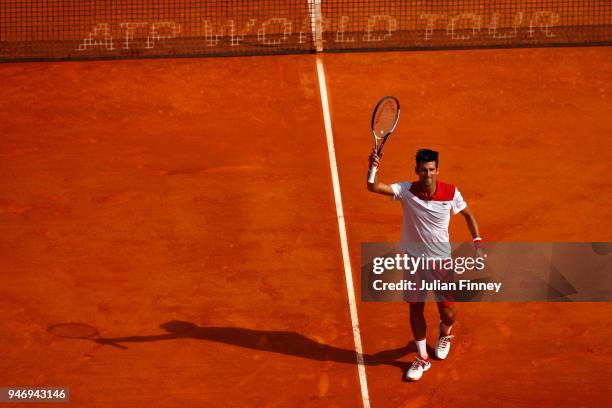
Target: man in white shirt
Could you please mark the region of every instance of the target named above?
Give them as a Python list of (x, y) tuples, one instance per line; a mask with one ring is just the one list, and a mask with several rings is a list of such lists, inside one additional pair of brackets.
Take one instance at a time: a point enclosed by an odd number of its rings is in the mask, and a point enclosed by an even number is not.
[[(401, 248), (412, 256), (418, 256), (424, 246), (429, 256), (450, 257), (450, 243), (448, 229), (451, 214), (461, 214), (465, 219), (477, 250), (477, 256), (483, 256), (480, 246), (481, 240), (476, 220), (456, 187), (436, 180), (439, 173), (438, 152), (427, 149), (417, 150), (415, 171), (419, 181), (394, 183), (390, 185), (380, 182), (377, 176), (372, 184), (368, 182), (367, 187), (369, 191), (388, 196), (401, 202), (403, 210), (403, 221), (401, 241)], [(424, 316), (424, 302), (410, 302), (410, 323), (417, 350), (417, 355), (406, 375), (407, 379), (415, 381), (420, 379), (425, 371), (431, 367), (426, 347), (426, 324)], [(456, 316), (456, 308), (453, 302), (447, 301), (437, 301), (440, 316), (439, 334), (435, 350), (437, 359), (445, 359), (449, 353), (452, 337), (451, 332)], [(381, 158), (374, 151), (370, 156), (370, 165), (379, 166)]]

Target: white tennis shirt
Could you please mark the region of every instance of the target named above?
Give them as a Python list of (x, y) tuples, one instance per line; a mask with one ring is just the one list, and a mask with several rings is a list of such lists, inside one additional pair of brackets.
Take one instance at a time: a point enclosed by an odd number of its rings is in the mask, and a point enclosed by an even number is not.
[(448, 228), (452, 210), (453, 216), (468, 207), (458, 189), (453, 185), (436, 181), (436, 191), (433, 196), (429, 197), (422, 191), (418, 182), (401, 182), (390, 185), (394, 193), (392, 199), (401, 201), (403, 212), (403, 220), (401, 240), (402, 249), (406, 250), (411, 256), (421, 256), (423, 253), (428, 256), (449, 257), (451, 252)]

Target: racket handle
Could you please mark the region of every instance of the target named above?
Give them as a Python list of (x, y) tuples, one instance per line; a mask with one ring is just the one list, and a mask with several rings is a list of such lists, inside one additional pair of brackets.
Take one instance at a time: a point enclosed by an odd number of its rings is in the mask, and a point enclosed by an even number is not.
[(368, 175), (368, 183), (373, 184), (375, 181), (378, 168), (376, 165), (372, 165), (369, 170)]

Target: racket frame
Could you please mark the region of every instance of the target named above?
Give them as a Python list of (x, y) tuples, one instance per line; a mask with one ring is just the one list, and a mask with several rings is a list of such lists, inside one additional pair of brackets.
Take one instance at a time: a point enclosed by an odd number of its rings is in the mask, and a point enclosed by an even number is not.
[[(398, 99), (392, 96), (385, 96), (379, 100), (374, 109), (371, 120), (371, 126), (372, 134), (374, 138), (374, 150), (378, 156), (382, 152), (384, 145), (391, 134), (396, 128), (399, 121), (400, 113), (400, 105)], [(380, 108), (387, 100), (393, 100), (397, 107), (397, 113), (392, 127), (381, 137), (377, 136), (374, 123), (377, 113)], [(378, 168), (376, 165), (372, 164), (370, 167), (368, 174), (368, 183), (372, 184), (374, 183)], [(382, 140), (380, 144), (377, 141)]]

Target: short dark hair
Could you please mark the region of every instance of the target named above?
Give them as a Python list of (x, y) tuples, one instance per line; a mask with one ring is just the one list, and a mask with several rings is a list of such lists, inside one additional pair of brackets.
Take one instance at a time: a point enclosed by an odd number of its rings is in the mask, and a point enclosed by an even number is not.
[(438, 156), (438, 152), (433, 150), (427, 149), (419, 149), (416, 153), (416, 166), (418, 167), (420, 163), (426, 162), (430, 162), (435, 161), (437, 168), (439, 163)]

